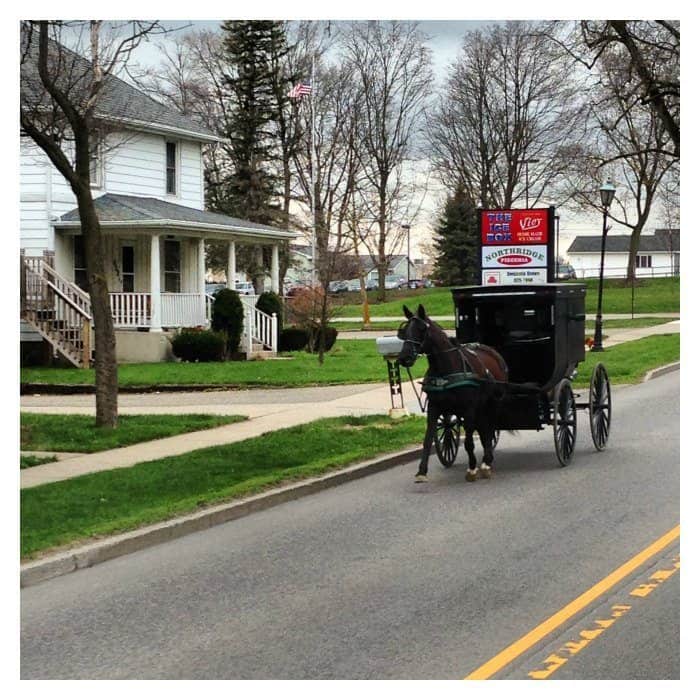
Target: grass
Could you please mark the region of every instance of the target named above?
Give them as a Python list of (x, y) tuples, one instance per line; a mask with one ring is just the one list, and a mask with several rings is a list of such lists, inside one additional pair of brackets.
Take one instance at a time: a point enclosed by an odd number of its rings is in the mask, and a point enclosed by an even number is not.
[[(423, 303), (429, 315), (453, 315), (454, 310), (450, 288), (431, 288), (418, 290), (391, 290), (387, 291), (388, 302), (376, 303), (376, 293), (370, 293), (370, 314), (375, 317), (386, 316), (403, 317), (402, 307), (404, 303), (413, 311), (419, 303)], [(634, 290), (634, 314), (666, 312), (680, 312), (680, 277), (637, 280)], [(605, 280), (604, 284), (602, 309), (603, 314), (618, 313), (630, 313), (632, 309), (632, 287), (626, 286), (623, 280)], [(596, 313), (598, 283), (597, 278), (574, 283), (586, 284), (586, 313)], [(334, 310), (334, 315), (340, 317), (362, 317), (362, 308), (357, 294), (356, 303), (343, 305)], [(355, 301), (351, 295), (348, 299)]]
[(36, 466), (43, 464), (56, 462), (57, 460), (55, 456), (44, 456), (42, 457), (30, 455), (20, 455), (20, 469), (30, 468)]
[[(604, 329), (623, 328), (638, 328), (655, 326), (670, 322), (675, 319), (668, 317), (664, 318), (650, 317), (637, 317), (633, 319), (612, 319), (604, 321)], [(386, 331), (389, 333), (396, 330), (398, 326), (397, 321), (389, 321), (385, 322), (373, 322), (371, 325), (371, 330), (376, 331)], [(340, 331), (359, 331), (363, 330), (361, 322), (333, 322), (332, 325)], [(440, 325), (446, 330), (453, 333), (454, 331), (454, 324), (450, 321), (440, 321)], [(593, 324), (586, 331), (593, 331)]]
[(120, 415), (118, 427), (113, 429), (95, 427), (95, 420), (93, 416), (22, 413), (20, 417), (20, 449), (30, 451), (44, 451), (92, 453), (132, 445), (137, 443), (215, 427), (244, 420), (244, 416), (218, 416), (193, 414), (177, 415)]
[(680, 334), (665, 334), (652, 336), (612, 346), (599, 353), (587, 352), (583, 363), (578, 366), (578, 375), (574, 383), (574, 387), (588, 387), (593, 369), (598, 362), (604, 363), (612, 384), (629, 384), (641, 381), (648, 371), (664, 365), (670, 364), (680, 359)]
[(294, 427), (264, 434), (258, 437), (228, 445), (199, 450), (182, 455), (140, 464), (130, 468), (102, 472), (21, 490), (21, 557), (29, 557), (45, 550), (93, 537), (124, 531), (196, 510), (203, 506), (254, 493), (290, 480), (306, 478), (420, 442), (424, 429), (423, 417), (393, 419), (383, 416), (325, 419)]
[[(226, 385), (240, 387), (292, 387), (379, 382), (387, 381), (386, 363), (377, 352), (375, 342), (364, 340), (337, 341), (331, 352), (327, 354), (323, 365), (319, 365), (317, 357), (305, 352), (288, 353), (291, 359), (253, 362), (167, 363), (128, 364), (119, 367), (119, 387), (131, 387), (174, 384), (187, 385)], [(94, 369), (81, 369), (32, 368), (21, 370), (21, 382), (54, 384), (94, 384)]]

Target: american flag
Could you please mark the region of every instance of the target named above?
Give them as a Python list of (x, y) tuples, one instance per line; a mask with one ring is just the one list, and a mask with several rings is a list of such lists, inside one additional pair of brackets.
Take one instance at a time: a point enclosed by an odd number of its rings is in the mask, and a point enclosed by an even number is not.
[(310, 95), (312, 92), (312, 87), (310, 83), (303, 82), (298, 84), (291, 89), (288, 94), (289, 97), (295, 99), (302, 97), (304, 95)]

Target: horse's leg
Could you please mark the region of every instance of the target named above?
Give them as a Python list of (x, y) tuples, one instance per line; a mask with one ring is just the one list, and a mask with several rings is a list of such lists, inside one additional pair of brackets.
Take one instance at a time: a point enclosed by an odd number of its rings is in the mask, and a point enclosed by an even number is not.
[(433, 407), (429, 400), (427, 411), (427, 424), (423, 444), (423, 449), (418, 471), (414, 478), (414, 482), (425, 482), (429, 479), (427, 477), (428, 462), (430, 451), (434, 441), (439, 413), (438, 409)]
[(483, 449), (483, 460), (479, 470), (482, 478), (490, 478), (491, 476), (494, 457), (493, 443), (494, 439), (494, 430), (492, 426), (479, 425), (478, 430)]
[(473, 437), (474, 429), (472, 425), (468, 425), (465, 421), (464, 425), (465, 429), (465, 448), (468, 454), (469, 462), (465, 477), (467, 481), (475, 481), (478, 477), (477, 462), (475, 454), (475, 449)]

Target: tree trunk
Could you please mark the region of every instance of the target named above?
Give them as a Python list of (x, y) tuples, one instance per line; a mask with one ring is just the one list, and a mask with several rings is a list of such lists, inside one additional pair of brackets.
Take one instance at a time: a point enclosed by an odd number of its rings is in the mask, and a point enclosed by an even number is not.
[(105, 263), (106, 258), (100, 226), (89, 187), (83, 186), (77, 193), (82, 235), (84, 236), (89, 290), (95, 334), (95, 357), (96, 423), (98, 427), (116, 427), (118, 420), (118, 378), (116, 354), (116, 343), (107, 282)]

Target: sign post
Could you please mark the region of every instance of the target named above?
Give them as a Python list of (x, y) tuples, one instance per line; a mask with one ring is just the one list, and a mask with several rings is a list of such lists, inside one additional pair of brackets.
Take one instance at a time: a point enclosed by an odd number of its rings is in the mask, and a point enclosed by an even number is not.
[(554, 233), (555, 207), (534, 209), (483, 209), (479, 211), (480, 229), (480, 240), (478, 258), (480, 267), (478, 276), (482, 285), (540, 284), (555, 281), (555, 237)]

